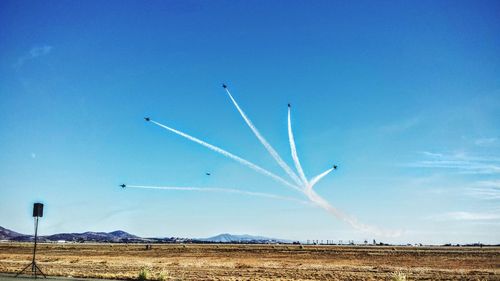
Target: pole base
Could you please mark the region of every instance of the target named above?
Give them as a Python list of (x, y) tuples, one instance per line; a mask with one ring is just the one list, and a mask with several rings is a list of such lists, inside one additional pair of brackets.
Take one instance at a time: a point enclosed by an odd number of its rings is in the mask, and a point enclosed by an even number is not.
[[(17, 277), (21, 274), (25, 272), (30, 272), (32, 276), (34, 276), (35, 280), (38, 276), (38, 275), (42, 275), (44, 278), (48, 278), (38, 266), (36, 263), (37, 262), (32, 262), (29, 264), (15, 275), (15, 277)], [(31, 265), (31, 270), (28, 270), (28, 269)]]

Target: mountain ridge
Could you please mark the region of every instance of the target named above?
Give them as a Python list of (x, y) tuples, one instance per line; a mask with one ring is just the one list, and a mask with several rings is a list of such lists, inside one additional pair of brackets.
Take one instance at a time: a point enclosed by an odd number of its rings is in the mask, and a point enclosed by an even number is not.
[(0, 226), (0, 240), (8, 240), (12, 238), (21, 236), (25, 236), (25, 235), (8, 229)]
[(219, 243), (241, 243), (250, 242), (255, 243), (259, 242), (264, 243), (287, 243), (292, 242), (284, 239), (280, 239), (272, 238), (261, 236), (257, 236), (246, 234), (237, 235), (237, 234), (222, 233), (208, 238), (200, 238), (199, 240), (203, 241)]
[[(129, 233), (122, 230), (116, 230), (109, 232), (97, 232), (89, 231), (81, 233), (60, 233), (49, 235), (39, 236), (38, 238), (40, 242), (86, 242), (119, 243), (258, 243), (262, 244), (269, 243), (290, 243), (290, 241), (283, 239), (270, 238), (262, 236), (257, 236), (245, 234), (238, 235), (236, 234), (224, 233), (206, 238), (198, 238), (194, 239), (188, 238), (169, 237), (161, 238), (143, 238)], [(34, 237), (33, 235), (28, 235), (16, 232), (0, 226), (0, 240), (27, 242), (33, 241)]]
[[(116, 230), (111, 232), (97, 232), (89, 231), (81, 233), (60, 233), (49, 235), (43, 235), (38, 237), (40, 242), (51, 242), (62, 241), (62, 240), (70, 242), (84, 242), (88, 241), (95, 242), (131, 242), (135, 240), (140, 240), (144, 239), (121, 230)], [(0, 240), (17, 241), (23, 242), (24, 241), (32, 241), (35, 237), (32, 235), (22, 234), (8, 229), (0, 226)]]

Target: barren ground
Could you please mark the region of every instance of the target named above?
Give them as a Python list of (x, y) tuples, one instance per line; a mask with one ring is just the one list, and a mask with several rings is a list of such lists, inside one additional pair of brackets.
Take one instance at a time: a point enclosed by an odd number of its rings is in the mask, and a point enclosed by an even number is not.
[[(180, 245), (176, 244), (154, 245), (152, 250), (145, 250), (145, 245), (135, 244), (39, 244), (37, 262), (47, 275), (120, 279), (135, 279), (142, 268), (148, 269), (151, 279), (178, 280), (390, 280), (394, 272), (403, 272), (409, 280), (500, 280), (500, 247), (469, 248), (463, 247), (401, 247), (357, 246), (311, 246), (289, 245)], [(32, 245), (25, 243), (0, 243), (0, 273), (14, 273), (21, 269), (31, 261)]]

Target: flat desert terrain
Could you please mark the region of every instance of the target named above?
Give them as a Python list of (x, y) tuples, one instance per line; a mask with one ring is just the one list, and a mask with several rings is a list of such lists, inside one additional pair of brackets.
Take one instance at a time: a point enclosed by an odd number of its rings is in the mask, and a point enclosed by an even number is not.
[[(140, 271), (144, 270), (148, 272), (148, 279), (155, 280), (392, 280), (394, 272), (401, 272), (410, 280), (500, 280), (500, 247), (469, 248), (465, 247), (403, 247), (361, 246), (311, 246), (289, 245), (216, 245), (177, 244), (153, 245), (151, 250), (146, 250), (145, 245), (133, 244), (39, 244), (37, 258), (39, 265), (46, 274), (56, 276), (87, 277), (113, 279), (137, 279)], [(14, 273), (21, 269), (31, 261), (32, 245), (27, 243), (0, 243), (0, 273)]]

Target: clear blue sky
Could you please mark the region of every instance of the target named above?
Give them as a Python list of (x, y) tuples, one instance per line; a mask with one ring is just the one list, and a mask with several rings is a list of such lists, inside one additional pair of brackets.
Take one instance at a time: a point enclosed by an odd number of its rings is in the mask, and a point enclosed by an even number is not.
[[(496, 1), (70, 1), (0, 1), (0, 225), (24, 233), (32, 232), (31, 203), (40, 200), (46, 204), (41, 233), (124, 230), (143, 236), (205, 237), (223, 232), (255, 234), (292, 239), (370, 240), (374, 238), (390, 242), (458, 243), (469, 242), (500, 243), (500, 3)], [(170, 186), (226, 187), (304, 199), (300, 194), (207, 149), (143, 121), (142, 116), (152, 116), (156, 120), (192, 134), (250, 160), (278, 174), (285, 176), (246, 126), (219, 85), (226, 81), (242, 107), (283, 158), (292, 166), (286, 132), (286, 104), (291, 101), (297, 146), (307, 176), (311, 177), (338, 163), (339, 167), (314, 189), (334, 206), (364, 222), (384, 229), (404, 231), (398, 238), (385, 238), (358, 231), (320, 209), (291, 202), (233, 194), (146, 190), (120, 190), (118, 183)]]

